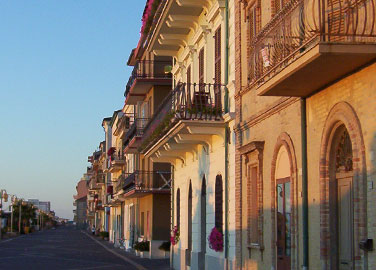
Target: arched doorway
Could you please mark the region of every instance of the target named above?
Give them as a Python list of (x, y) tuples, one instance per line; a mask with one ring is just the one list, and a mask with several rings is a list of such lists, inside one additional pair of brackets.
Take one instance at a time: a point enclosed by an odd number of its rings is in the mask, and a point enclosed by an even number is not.
[(291, 218), (292, 214), (291, 199), (291, 166), (287, 150), (285, 146), (281, 146), (277, 155), (275, 176), (276, 182), (276, 206), (275, 211), (276, 227), (275, 238), (276, 236), (277, 270), (286, 270), (291, 269)]
[(191, 265), (191, 261), (192, 245), (192, 185), (191, 180), (189, 184), (188, 199), (188, 207), (187, 211), (188, 217), (187, 215), (188, 227), (188, 231), (187, 229), (188, 237), (187, 236), (188, 245), (186, 259), (186, 265), (189, 266)]
[(201, 265), (204, 266), (205, 266), (205, 262), (206, 244), (206, 180), (204, 175), (202, 180), (201, 195), (201, 208), (201, 216), (200, 220), (201, 224), (201, 251), (202, 259)]
[(223, 183), (221, 174), (216, 176), (215, 185), (215, 227), (221, 231), (223, 231)]
[(353, 185), (353, 160), (351, 140), (348, 132), (345, 126), (341, 125), (337, 129), (334, 134), (330, 150), (329, 169), (330, 176), (329, 181), (329, 223), (331, 239), (330, 244), (330, 258), (331, 269), (336, 270), (349, 270), (354, 268), (354, 248), (354, 230), (353, 226), (354, 222)]
[(320, 159), (320, 219), (321, 229), (321, 256), (323, 264), (323, 269), (338, 270), (359, 269), (363, 269), (366, 252), (359, 249), (359, 242), (363, 239), (367, 239), (367, 198), (366, 185), (367, 173), (365, 159), (365, 150), (360, 123), (353, 108), (347, 103), (342, 102), (335, 105), (331, 110), (324, 126), (321, 148)]

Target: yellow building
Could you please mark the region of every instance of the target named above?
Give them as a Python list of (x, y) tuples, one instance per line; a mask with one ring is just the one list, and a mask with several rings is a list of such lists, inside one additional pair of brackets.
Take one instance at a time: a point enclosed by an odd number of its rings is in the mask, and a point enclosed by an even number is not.
[[(173, 269), (233, 269), (235, 260), (235, 145), (230, 132), (235, 122), (234, 83), (235, 56), (234, 37), (234, 1), (190, 1), (186, 0), (172, 1), (163, 1), (155, 10), (155, 14), (150, 29), (143, 33), (144, 38), (133, 52), (129, 63), (136, 66), (133, 74), (140, 74), (136, 69), (147, 70), (151, 67), (143, 63), (171, 61), (154, 70), (159, 71), (164, 78), (172, 78), (171, 86), (162, 85), (162, 80), (158, 81), (159, 85), (148, 86), (148, 78), (140, 76), (125, 93), (127, 104), (136, 104), (140, 116), (149, 118), (146, 125), (142, 129), (142, 138), (133, 142), (140, 156), (140, 167), (144, 170), (155, 170), (156, 166), (172, 165), (172, 182), (161, 176), (162, 184), (171, 184), (172, 218), (170, 231), (175, 225), (180, 235), (180, 240), (172, 247), (171, 261)], [(222, 235), (223, 243), (216, 250), (212, 249), (208, 239), (215, 228)]]
[(376, 75), (375, 5), (373, 1), (350, 2), (346, 1), (316, 1), (308, 0), (287, 2), (274, 0), (273, 1), (236, 1), (235, 9), (236, 27), (236, 164), (236, 251), (237, 269), (340, 269), (376, 269), (376, 259), (370, 243), (375, 237), (376, 221), (373, 208), (375, 193), (373, 183), (375, 176), (376, 94), (374, 90)]

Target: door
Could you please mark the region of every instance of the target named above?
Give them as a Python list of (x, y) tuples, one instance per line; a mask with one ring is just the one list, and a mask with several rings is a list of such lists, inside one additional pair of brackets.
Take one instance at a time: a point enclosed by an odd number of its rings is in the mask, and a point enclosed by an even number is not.
[(277, 226), (276, 234), (277, 243), (276, 241), (277, 249), (277, 270), (284, 270), (291, 269), (291, 213), (290, 178), (288, 177), (286, 178), (278, 179), (277, 182), (276, 192), (277, 194), (277, 205), (276, 214)]
[(191, 182), (189, 186), (188, 201), (188, 207), (187, 211), (188, 217), (187, 216), (188, 224), (188, 245), (186, 257), (186, 265), (189, 266), (191, 265), (191, 261), (192, 243), (192, 202), (192, 187)]
[(130, 229), (130, 246), (133, 247), (134, 242), (135, 226), (135, 209), (134, 205), (131, 205), (130, 208), (130, 226), (129, 231)]
[(202, 255), (201, 259), (202, 259), (200, 266), (205, 266), (206, 243), (207, 236), (206, 235), (206, 181), (205, 177), (203, 177), (202, 184), (200, 205), (201, 211), (201, 257)]
[(349, 176), (347, 172), (347, 174), (337, 174), (338, 192), (338, 213), (337, 217), (338, 221), (338, 248), (339, 270), (353, 270), (353, 207), (352, 200), (353, 202), (352, 193), (352, 176)]

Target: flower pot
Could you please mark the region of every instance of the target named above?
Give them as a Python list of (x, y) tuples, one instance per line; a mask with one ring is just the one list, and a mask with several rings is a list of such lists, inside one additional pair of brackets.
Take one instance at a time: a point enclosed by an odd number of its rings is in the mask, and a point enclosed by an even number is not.
[(150, 258), (150, 252), (148, 251), (143, 251), (141, 252), (140, 253), (140, 257), (143, 258)]
[(164, 258), (167, 258), (165, 259), (170, 258), (170, 252), (169, 251), (165, 251), (164, 254)]
[(24, 227), (24, 232), (25, 234), (29, 234), (30, 230), (30, 227), (26, 227), (28, 226)]
[(140, 256), (140, 251), (136, 250), (135, 249), (135, 254), (136, 256)]

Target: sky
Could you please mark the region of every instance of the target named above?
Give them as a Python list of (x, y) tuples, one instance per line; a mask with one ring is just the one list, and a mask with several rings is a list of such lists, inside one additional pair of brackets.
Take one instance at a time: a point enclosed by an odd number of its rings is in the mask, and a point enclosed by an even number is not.
[(73, 197), (76, 185), (88, 166), (87, 157), (98, 148), (100, 142), (104, 140), (104, 132), (101, 124), (103, 118), (112, 116), (114, 110), (121, 109), (124, 103), (124, 92), (131, 70), (126, 64), (131, 51), (137, 45), (140, 35), (141, 19), (145, 0), (0, 0), (0, 189), (6, 189), (9, 194), (15, 194), (20, 198), (51, 201), (51, 207), (59, 217), (73, 218)]

